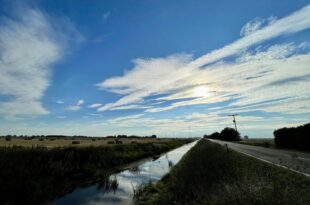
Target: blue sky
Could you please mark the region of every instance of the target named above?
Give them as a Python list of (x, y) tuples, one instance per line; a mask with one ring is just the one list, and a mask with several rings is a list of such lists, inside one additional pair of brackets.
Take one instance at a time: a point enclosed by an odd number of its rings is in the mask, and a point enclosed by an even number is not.
[(272, 137), (273, 130), (285, 126), (294, 126), (309, 122), (310, 112), (310, 37), (310, 6), (308, 1), (298, 0), (248, 1), (168, 1), (152, 0), (120, 1), (47, 1), (15, 1), (1, 0), (0, 15), (0, 134), (55, 134), (100, 136), (120, 134), (157, 135), (161, 137), (175, 137), (198, 136), (220, 130), (227, 126), (233, 127), (232, 119), (226, 115), (238, 113), (237, 121), (240, 133), (252, 137)]

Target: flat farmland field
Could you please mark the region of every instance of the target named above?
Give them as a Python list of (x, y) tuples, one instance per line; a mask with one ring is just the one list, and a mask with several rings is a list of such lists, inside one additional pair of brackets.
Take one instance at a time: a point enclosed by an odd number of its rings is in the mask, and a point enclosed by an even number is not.
[(4, 138), (0, 138), (0, 147), (11, 147), (15, 146), (32, 147), (44, 147), (48, 148), (61, 147), (75, 146), (76, 147), (99, 146), (112, 146), (116, 144), (117, 144), (116, 141), (120, 141), (119, 145), (120, 144), (148, 143), (161, 142), (165, 142), (173, 140), (174, 139), (154, 138), (104, 138), (84, 139), (86, 138), (80, 139), (65, 138), (57, 139), (39, 139), (41, 138), (28, 139), (20, 138), (16, 137), (18, 138), (13, 138), (9, 141)]
[(274, 140), (275, 139), (267, 138), (260, 138), (262, 139), (256, 138), (258, 139), (243, 139), (237, 143), (243, 144), (256, 146), (269, 147), (275, 147)]

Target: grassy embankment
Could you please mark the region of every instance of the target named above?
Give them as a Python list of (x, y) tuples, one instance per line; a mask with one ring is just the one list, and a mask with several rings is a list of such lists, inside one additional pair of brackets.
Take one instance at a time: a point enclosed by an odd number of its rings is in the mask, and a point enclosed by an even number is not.
[(270, 204), (271, 205), (281, 205), (310, 204), (310, 178), (304, 176), (276, 166), (263, 162), (231, 150), (227, 152), (224, 147), (203, 139), (197, 143), (165, 177), (155, 185), (149, 184), (137, 191), (136, 205), (170, 205), (177, 204), (196, 205), (200, 204), (217, 205), (237, 204), (256, 205)]
[(159, 154), (180, 146), (189, 141), (186, 140), (169, 140), (171, 141), (153, 143), (118, 145), (94, 147), (71, 147), (47, 149), (48, 148), (6, 147), (0, 147), (0, 204), (42, 204), (47, 201), (71, 191), (76, 186), (82, 183), (94, 181), (107, 176), (112, 169), (131, 162), (147, 157)]

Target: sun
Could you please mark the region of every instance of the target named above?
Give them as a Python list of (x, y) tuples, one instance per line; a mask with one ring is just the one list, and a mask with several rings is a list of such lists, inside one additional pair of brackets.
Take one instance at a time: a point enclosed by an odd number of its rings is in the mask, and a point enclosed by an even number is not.
[(209, 91), (207, 87), (208, 86), (197, 86), (199, 87), (195, 87), (194, 90), (194, 95), (197, 97), (207, 97), (209, 95)]

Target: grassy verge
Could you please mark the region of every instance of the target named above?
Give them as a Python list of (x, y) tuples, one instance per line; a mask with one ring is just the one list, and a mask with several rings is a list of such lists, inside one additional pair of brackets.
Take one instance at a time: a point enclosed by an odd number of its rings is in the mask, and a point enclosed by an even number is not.
[(196, 205), (200, 204), (217, 205), (235, 204), (258, 205), (266, 204), (275, 205), (281, 205), (310, 204), (310, 179), (302, 175), (297, 174), (288, 170), (269, 164), (230, 150), (227, 153), (223, 146), (204, 140), (200, 140), (165, 177), (155, 185), (149, 183), (137, 192), (136, 205), (162, 205), (167, 204), (171, 205), (176, 204)]
[(44, 204), (45, 202), (70, 191), (75, 187), (77, 182), (91, 181), (100, 178), (106, 177), (108, 173), (112, 168), (144, 158), (162, 153), (180, 146), (189, 141), (185, 140), (172, 140), (167, 142), (157, 143), (134, 144), (94, 147), (77, 147), (55, 148), (51, 149), (41, 148), (12, 147), (8, 148), (0, 147), (0, 204)]

